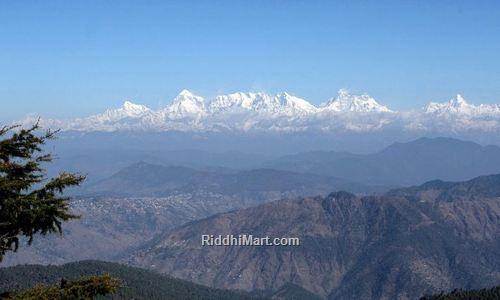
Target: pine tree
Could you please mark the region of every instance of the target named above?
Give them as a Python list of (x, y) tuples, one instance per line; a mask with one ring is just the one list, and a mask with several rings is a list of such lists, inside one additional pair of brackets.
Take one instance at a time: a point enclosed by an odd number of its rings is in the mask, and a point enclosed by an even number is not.
[[(55, 132), (47, 131), (41, 134), (37, 132), (40, 125), (36, 124), (28, 129), (23, 129), (18, 126), (4, 127), (0, 129), (0, 254), (0, 261), (7, 251), (16, 251), (19, 245), (19, 237), (24, 236), (28, 238), (28, 242), (31, 243), (35, 234), (39, 233), (43, 235), (54, 232), (61, 232), (61, 223), (78, 217), (69, 212), (68, 198), (61, 195), (64, 189), (81, 183), (86, 177), (76, 174), (62, 173), (57, 177), (47, 180), (41, 164), (52, 161), (52, 154), (43, 154), (41, 147), (49, 140), (54, 138)], [(9, 137), (3, 138), (10, 133)]]
[(119, 286), (119, 282), (108, 274), (105, 274), (101, 276), (91, 276), (83, 277), (77, 280), (69, 281), (62, 280), (60, 285), (46, 286), (39, 284), (32, 288), (24, 290), (14, 295), (5, 298), (10, 300), (25, 299), (54, 300), (92, 299), (98, 296), (103, 296), (108, 294), (112, 291), (116, 291)]
[[(56, 177), (48, 179), (42, 164), (51, 162), (53, 158), (51, 154), (43, 153), (42, 148), (48, 140), (54, 139), (57, 132), (48, 130), (41, 132), (38, 122), (26, 130), (18, 126), (5, 126), (0, 129), (0, 263), (6, 252), (18, 250), (20, 237), (26, 237), (30, 245), (36, 234), (62, 233), (61, 223), (80, 217), (70, 212), (69, 199), (63, 195), (64, 190), (69, 187), (78, 185), (85, 180), (85, 176), (63, 172)], [(48, 287), (38, 286), (32, 289), (10, 296), (6, 296), (1, 298), (32, 299), (34, 294), (45, 295), (45, 299), (74, 299), (75, 294), (77, 299), (91, 299), (95, 296), (114, 292), (119, 286), (119, 281), (107, 275), (95, 276), (67, 283), (58, 287)]]

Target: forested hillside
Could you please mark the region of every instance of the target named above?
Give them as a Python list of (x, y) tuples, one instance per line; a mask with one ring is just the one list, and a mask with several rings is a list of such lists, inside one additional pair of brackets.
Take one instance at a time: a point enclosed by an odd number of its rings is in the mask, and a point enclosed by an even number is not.
[(114, 263), (98, 261), (82, 261), (80, 262), (70, 263), (60, 266), (22, 265), (5, 268), (0, 268), (0, 294), (9, 291), (16, 291), (31, 287), (39, 283), (47, 285), (58, 284), (62, 278), (70, 280), (89, 275), (94, 275), (108, 273), (114, 277), (120, 279), (124, 287), (120, 289), (117, 294), (110, 296), (113, 299), (212, 299), (216, 300), (221, 299), (260, 299), (241, 292), (230, 291), (210, 288), (138, 268), (130, 267)]
[(493, 300), (500, 299), (500, 286), (487, 289), (470, 290), (466, 290), (456, 289), (449, 293), (441, 293), (429, 296), (424, 296), (419, 300)]

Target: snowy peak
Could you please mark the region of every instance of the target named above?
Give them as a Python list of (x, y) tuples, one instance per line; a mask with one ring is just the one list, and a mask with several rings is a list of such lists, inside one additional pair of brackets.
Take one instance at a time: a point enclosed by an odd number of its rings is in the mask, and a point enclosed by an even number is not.
[(301, 115), (315, 112), (317, 108), (305, 100), (291, 95), (287, 93), (281, 93), (273, 96), (265, 93), (239, 93), (217, 96), (210, 102), (208, 110), (212, 113), (240, 113), (249, 112), (257, 114), (279, 116), (296, 114)]
[(184, 102), (189, 103), (204, 104), (204, 99), (201, 97), (196, 95), (189, 91), (185, 89), (184, 89), (173, 99), (172, 103), (182, 103)]
[(116, 109), (109, 109), (103, 113), (96, 115), (90, 117), (96, 122), (115, 122), (125, 118), (140, 118), (152, 111), (149, 108), (143, 105), (135, 104), (129, 101), (125, 101), (121, 107)]
[(500, 114), (500, 106), (496, 104), (481, 104), (477, 106), (472, 104), (469, 104), (462, 95), (458, 94), (457, 93), (456, 97), (446, 102), (441, 103), (435, 102), (431, 102), (424, 107), (424, 112), (428, 114), (443, 115), (451, 114), (456, 115), (461, 115), (474, 117), (475, 116), (496, 115)]
[(455, 99), (452, 100), (453, 104), (457, 106), (459, 106), (468, 105), (468, 104), (465, 99), (461, 94), (457, 94), (455, 98)]
[(472, 113), (475, 107), (472, 105), (468, 104), (464, 97), (458, 93), (455, 98), (452, 99), (447, 102), (440, 103), (434, 102), (429, 102), (424, 109), (425, 113), (440, 114), (452, 113), (455, 114), (468, 114)]
[[(186, 89), (184, 89), (178, 94), (177, 98), (196, 98), (197, 96), (196, 97), (193, 93)], [(199, 98), (201, 98), (201, 97), (197, 97)]]
[(338, 93), (337, 97), (333, 98), (327, 102), (321, 105), (321, 110), (329, 112), (360, 112), (364, 113), (373, 112), (391, 112), (391, 110), (385, 106), (380, 104), (373, 98), (366, 94), (360, 95), (352, 95), (348, 90), (344, 89), (340, 89)]
[(316, 107), (307, 101), (301, 98), (296, 97), (285, 92), (276, 95), (276, 99), (278, 100), (280, 106), (284, 108), (287, 113), (294, 113), (307, 114), (314, 113), (318, 110)]
[(209, 111), (212, 113), (241, 113), (252, 110), (255, 102), (260, 98), (264, 97), (264, 95), (259, 93), (245, 93), (239, 92), (226, 95), (221, 95), (217, 96), (210, 102), (209, 107)]
[(125, 115), (134, 116), (139, 116), (152, 110), (149, 109), (149, 108), (143, 105), (135, 104), (129, 101), (125, 101), (120, 109)]
[(176, 96), (173, 100), (162, 112), (169, 118), (174, 118), (174, 119), (190, 117), (199, 117), (205, 114), (205, 103), (203, 98), (195, 95), (189, 91), (184, 89)]
[(287, 93), (280, 93), (276, 95), (272, 95), (264, 94), (258, 93), (260, 94), (255, 94), (256, 96), (253, 100), (252, 104), (252, 108), (255, 112), (272, 116), (299, 116), (315, 112), (316, 108), (311, 104), (305, 100), (291, 95)]

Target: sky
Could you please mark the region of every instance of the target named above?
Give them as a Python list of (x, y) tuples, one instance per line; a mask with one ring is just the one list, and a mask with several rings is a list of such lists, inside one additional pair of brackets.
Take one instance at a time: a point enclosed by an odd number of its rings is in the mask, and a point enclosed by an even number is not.
[(418, 108), (430, 101), (446, 101), (461, 92), (471, 103), (500, 103), (500, 1), (183, 1), (0, 1), (0, 122), (18, 120), (28, 114), (59, 118), (83, 116), (120, 106), (126, 99), (155, 108), (166, 105), (184, 88), (206, 97), (239, 91), (288, 92), (318, 104), (334, 96), (340, 88), (347, 88), (356, 93), (367, 93), (396, 111)]

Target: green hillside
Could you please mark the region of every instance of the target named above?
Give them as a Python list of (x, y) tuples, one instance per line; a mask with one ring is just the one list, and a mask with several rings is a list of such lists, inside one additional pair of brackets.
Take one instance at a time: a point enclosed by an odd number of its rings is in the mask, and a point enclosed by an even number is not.
[(7, 291), (13, 291), (20, 290), (34, 286), (38, 283), (49, 284), (57, 284), (63, 278), (70, 280), (78, 278), (82, 276), (108, 273), (122, 281), (124, 285), (118, 292), (110, 298), (115, 299), (226, 299), (258, 299), (243, 292), (229, 291), (210, 288), (138, 268), (130, 267), (115, 263), (96, 261), (79, 261), (81, 262), (70, 263), (59, 266), (22, 265), (4, 268), (0, 268), (0, 294)]

